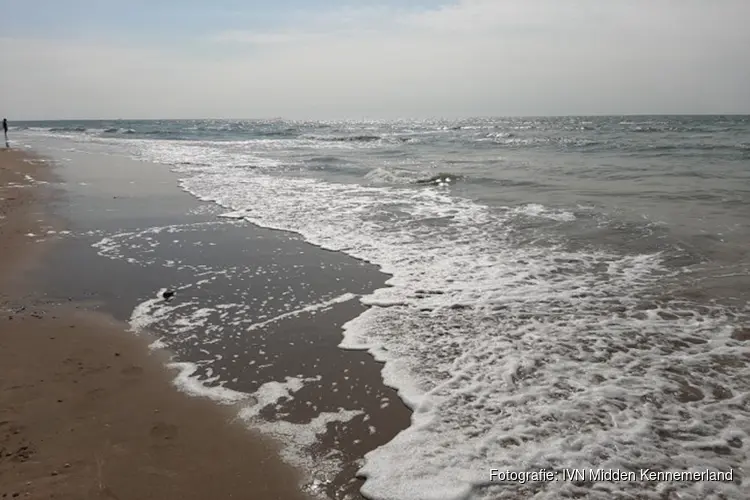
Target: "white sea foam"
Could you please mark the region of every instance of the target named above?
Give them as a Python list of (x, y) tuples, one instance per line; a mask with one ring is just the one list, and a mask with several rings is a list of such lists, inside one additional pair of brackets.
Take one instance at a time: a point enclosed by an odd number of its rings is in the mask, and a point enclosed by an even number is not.
[[(279, 413), (282, 405), (294, 399), (294, 395), (308, 383), (320, 383), (320, 377), (303, 378), (299, 377), (288, 377), (283, 381), (271, 381), (262, 385), (253, 393), (244, 393), (227, 388), (213, 367), (214, 361), (223, 359), (221, 355), (212, 356), (208, 349), (199, 349), (213, 343), (216, 325), (208, 326), (205, 320), (215, 313), (225, 314), (238, 308), (241, 304), (217, 304), (211, 307), (202, 306), (192, 300), (171, 304), (160, 297), (166, 289), (160, 289), (153, 298), (144, 301), (133, 310), (130, 322), (132, 330), (144, 332), (168, 322), (164, 336), (150, 345), (151, 349), (165, 349), (181, 343), (191, 344), (207, 356), (204, 360), (194, 363), (180, 362), (169, 363), (168, 367), (178, 370), (174, 383), (179, 390), (193, 396), (208, 398), (225, 405), (242, 404), (238, 416), (254, 429), (278, 439), (282, 446), (282, 458), (291, 464), (299, 467), (310, 474), (304, 481), (303, 487), (312, 494), (321, 496), (330, 479), (342, 466), (337, 453), (332, 452), (319, 457), (314, 447), (319, 437), (326, 433), (329, 424), (333, 422), (345, 422), (361, 414), (361, 410), (347, 410), (342, 408), (334, 412), (320, 413), (308, 423), (290, 423), (273, 416), (271, 421), (266, 413), (261, 416), (261, 411), (270, 407), (272, 416)], [(314, 312), (357, 297), (350, 293), (294, 311), (290, 315)], [(200, 368), (205, 374), (201, 379), (195, 375)]]
[[(363, 490), (368, 497), (385, 500), (456, 499), (487, 494), (494, 498), (537, 495), (545, 499), (573, 493), (573, 483), (513, 484), (497, 490), (487, 484), (489, 466), (516, 469), (575, 467), (715, 467), (722, 470), (747, 464), (748, 412), (741, 403), (750, 373), (743, 360), (749, 348), (731, 339), (731, 321), (718, 309), (702, 315), (690, 303), (654, 302), (641, 309), (668, 274), (661, 266), (659, 255), (625, 255), (593, 249), (573, 252), (561, 247), (514, 245), (514, 220), (519, 217), (544, 217), (566, 223), (575, 215), (533, 204), (517, 209), (492, 209), (430, 189), (419, 190), (341, 185), (207, 168), (200, 173), (193, 170), (181, 182), (188, 191), (232, 210), (243, 211), (248, 219), (261, 225), (300, 232), (311, 242), (374, 262), (393, 275), (387, 287), (362, 300), (374, 307), (347, 325), (342, 347), (368, 349), (386, 364), (382, 375), (414, 410), (413, 425), (390, 443), (368, 454), (361, 473), (368, 478)], [(689, 449), (684, 443), (703, 442), (709, 437), (727, 443), (727, 426), (742, 433), (741, 446), (727, 446), (724, 454), (705, 452), (705, 446)], [(590, 495), (608, 498), (619, 488), (640, 495), (649, 485), (604, 485)], [(694, 484), (675, 485), (685, 497), (698, 495)], [(721, 359), (733, 365), (733, 372), (723, 371)], [(728, 486), (731, 495), (740, 498), (738, 487)]]
[(178, 374), (174, 380), (175, 386), (181, 391), (189, 395), (211, 399), (219, 403), (228, 405), (235, 404), (248, 399), (250, 395), (240, 392), (231, 390), (221, 386), (208, 386), (197, 379), (193, 376), (199, 366), (193, 363), (176, 362), (167, 364), (168, 368), (178, 370)]
[(171, 305), (162, 298), (162, 294), (167, 290), (164, 288), (159, 290), (155, 297), (147, 300), (137, 305), (131, 314), (129, 322), (132, 331), (139, 333), (147, 331), (154, 324), (170, 316), (176, 310), (187, 307), (193, 303), (189, 302), (183, 302), (175, 305)]
[(567, 222), (575, 220), (576, 218), (574, 214), (568, 211), (562, 210), (553, 210), (539, 204), (529, 204), (514, 208), (515, 213), (533, 217), (540, 217), (558, 221)]
[(327, 309), (334, 305), (350, 301), (356, 298), (357, 295), (350, 293), (346, 293), (332, 299), (315, 304), (307, 305), (299, 309), (285, 313), (265, 321), (258, 323), (251, 324), (247, 328), (248, 331), (257, 329), (261, 329), (270, 324), (292, 317)]
[(161, 338), (154, 341), (149, 345), (149, 349), (157, 351), (158, 350), (164, 350), (168, 348), (168, 344), (162, 339)]
[(242, 219), (246, 217), (250, 211), (246, 210), (242, 210), (244, 211), (238, 211), (223, 213), (218, 215), (219, 217), (233, 219)]
[(291, 423), (283, 420), (269, 421), (259, 415), (264, 408), (292, 399), (294, 394), (304, 387), (305, 383), (319, 381), (319, 378), (302, 379), (288, 376), (284, 382), (269, 382), (260, 387), (253, 395), (256, 404), (247, 406), (238, 415), (254, 428), (275, 438), (284, 445), (282, 456), (287, 462), (311, 473), (311, 477), (303, 488), (310, 493), (323, 498), (325, 487), (342, 466), (335, 449), (321, 456), (314, 449), (319, 440), (327, 431), (329, 424), (336, 422), (346, 422), (362, 414), (362, 410), (348, 410), (341, 408), (337, 411), (321, 413), (307, 423)]
[[(227, 220), (228, 221), (194, 223), (152, 227), (141, 230), (131, 231), (126, 231), (105, 236), (93, 244), (100, 255), (112, 259), (130, 259), (131, 263), (143, 266), (159, 264), (169, 268), (178, 265), (174, 260), (168, 259), (157, 260), (156, 251), (160, 245), (164, 245), (164, 242), (158, 240), (156, 236), (163, 233), (172, 234), (185, 233), (198, 230), (220, 227), (225, 224), (231, 224), (235, 222)], [(182, 240), (176, 239), (170, 243), (180, 245)], [(125, 257), (126, 249), (129, 256)]]
[(367, 181), (373, 184), (390, 184), (394, 185), (403, 184), (412, 184), (421, 178), (418, 175), (410, 171), (391, 168), (378, 167), (370, 171), (364, 176)]

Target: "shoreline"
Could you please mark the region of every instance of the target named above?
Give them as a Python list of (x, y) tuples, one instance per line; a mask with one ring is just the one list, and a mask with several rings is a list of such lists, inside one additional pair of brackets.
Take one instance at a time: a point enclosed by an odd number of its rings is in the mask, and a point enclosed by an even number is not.
[[(240, 431), (275, 444), (271, 458), (288, 474), (297, 473), (295, 494), (362, 500), (363, 477), (357, 476), (365, 454), (387, 443), (410, 425), (411, 412), (394, 389), (383, 384), (382, 366), (368, 351), (340, 349), (344, 325), (370, 308), (355, 299), (383, 285), (388, 276), (369, 263), (306, 242), (300, 235), (223, 217), (221, 206), (199, 200), (179, 187), (173, 172), (162, 165), (125, 159), (40, 150), (62, 181), (50, 213), (66, 222), (66, 234), (25, 278), (54, 303), (71, 303), (117, 322), (131, 336), (141, 336), (140, 345), (155, 349), (152, 356), (163, 358), (160, 368), (174, 392), (215, 405)], [(185, 308), (182, 315), (136, 326), (133, 315), (139, 311), (156, 318), (172, 307)], [(200, 311), (206, 308), (223, 309), (222, 303), (243, 306), (202, 322)], [(165, 286), (178, 290), (171, 301), (153, 300)], [(201, 320), (193, 325), (184, 322), (192, 317)], [(276, 401), (277, 390), (288, 392)], [(202, 339), (192, 346), (189, 338)], [(217, 372), (223, 375), (217, 387)], [(288, 309), (296, 299), (300, 305)]]
[(278, 445), (233, 421), (229, 412), (211, 402), (179, 393), (172, 384), (174, 374), (165, 368), (163, 360), (149, 351), (146, 340), (126, 331), (127, 326), (99, 312), (89, 311), (85, 303), (50, 299), (43, 290), (35, 290), (29, 277), (46, 258), (57, 251), (57, 241), (40, 242), (27, 235), (46, 235), (51, 217), (45, 208), (53, 195), (38, 184), (52, 179), (50, 163), (16, 150), (3, 150), (0, 156), (2, 254), (0, 292), (4, 312), (0, 320), (0, 361), (5, 371), (0, 387), (0, 495), (14, 497), (99, 498), (233, 498), (304, 499), (297, 487), (299, 474), (278, 459)]

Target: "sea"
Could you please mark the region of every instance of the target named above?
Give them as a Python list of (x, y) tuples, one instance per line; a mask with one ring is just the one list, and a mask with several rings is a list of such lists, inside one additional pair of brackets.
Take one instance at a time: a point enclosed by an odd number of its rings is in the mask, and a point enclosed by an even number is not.
[[(413, 412), (410, 426), (388, 443), (367, 453), (359, 471), (366, 479), (361, 494), (376, 500), (439, 500), (525, 498), (750, 498), (750, 203), (750, 116), (604, 116), (374, 121), (197, 120), (19, 122), (12, 124), (11, 139), (30, 144), (61, 140), (73, 151), (106, 153), (162, 164), (177, 174), (181, 188), (201, 200), (217, 204), (226, 215), (265, 227), (296, 233), (310, 243), (372, 263), (388, 275), (387, 286), (355, 298), (370, 307), (342, 328), (340, 349), (365, 350), (383, 364), (382, 378)], [(132, 319), (143, 324), (167, 318), (176, 329), (199, 310), (163, 309), (153, 300), (138, 305)], [(638, 475), (643, 471), (733, 472), (733, 481), (648, 481)], [(570, 470), (618, 470), (632, 480), (585, 483), (542, 472)], [(297, 379), (285, 389), (292, 394), (306, 383)], [(98, 242), (104, 252), (115, 244), (111, 240)], [(232, 380), (219, 384), (231, 397)]]

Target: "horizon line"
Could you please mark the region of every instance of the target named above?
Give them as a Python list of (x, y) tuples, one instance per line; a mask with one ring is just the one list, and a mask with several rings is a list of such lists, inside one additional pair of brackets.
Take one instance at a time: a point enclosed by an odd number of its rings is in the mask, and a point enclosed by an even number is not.
[(226, 117), (180, 118), (165, 117), (161, 118), (53, 118), (8, 120), (15, 122), (44, 122), (67, 121), (205, 121), (210, 120), (221, 121), (302, 121), (321, 122), (330, 121), (388, 121), (411, 120), (458, 120), (520, 118), (577, 118), (634, 117), (660, 116), (664, 117), (719, 116), (750, 116), (750, 112), (730, 113), (722, 113), (713, 112), (709, 113), (614, 113), (592, 114), (527, 114), (470, 115), (448, 118), (439, 116), (425, 117), (369, 118), (365, 116), (360, 118), (307, 118), (267, 117), (246, 118)]

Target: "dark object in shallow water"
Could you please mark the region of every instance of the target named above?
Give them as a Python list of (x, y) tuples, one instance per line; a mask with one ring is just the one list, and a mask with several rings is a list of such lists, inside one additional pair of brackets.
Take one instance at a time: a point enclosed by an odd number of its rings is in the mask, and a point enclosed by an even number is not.
[(166, 300), (168, 300), (172, 298), (175, 294), (175, 292), (171, 290), (167, 290), (162, 293), (162, 298)]
[(453, 181), (455, 177), (454, 175), (445, 173), (440, 173), (438, 174), (426, 179), (420, 179), (415, 181), (416, 184), (437, 184), (439, 185), (444, 184), (448, 184)]

